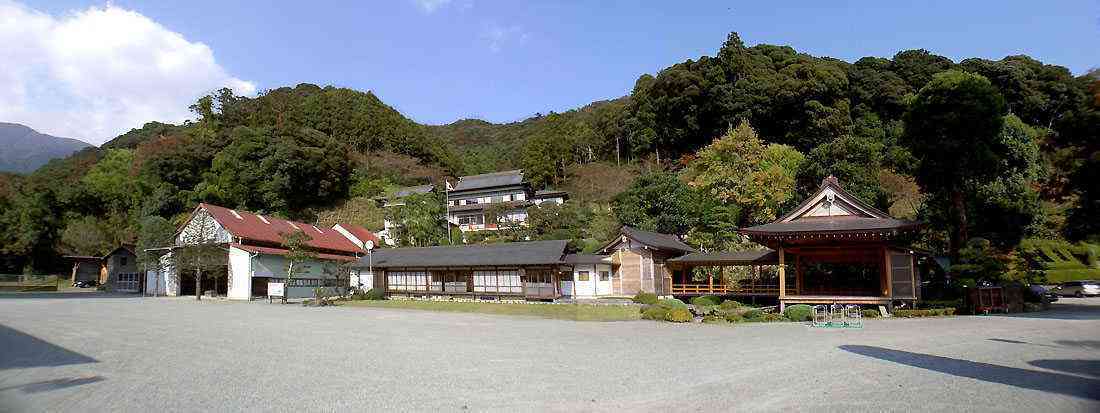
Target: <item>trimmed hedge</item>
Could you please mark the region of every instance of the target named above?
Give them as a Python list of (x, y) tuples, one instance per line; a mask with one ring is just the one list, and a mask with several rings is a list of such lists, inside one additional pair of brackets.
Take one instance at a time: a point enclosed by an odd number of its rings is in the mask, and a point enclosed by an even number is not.
[(719, 305), (723, 302), (720, 297), (712, 295), (701, 296), (695, 297), (691, 299), (691, 304), (697, 306), (710, 306)]
[(896, 310), (892, 313), (894, 317), (903, 318), (917, 318), (926, 317), (949, 316), (955, 316), (955, 308), (943, 308), (941, 309), (927, 309), (905, 310)]
[(745, 320), (752, 320), (762, 318), (764, 314), (763, 312), (757, 309), (751, 309), (740, 314)]
[(666, 313), (665, 321), (682, 323), (685, 322), (690, 322), (693, 320), (693, 316), (690, 311), (686, 308), (673, 308)]
[(658, 298), (655, 294), (651, 293), (641, 292), (634, 296), (632, 300), (633, 302), (643, 304), (649, 305), (653, 305), (658, 303)]
[(668, 309), (672, 309), (681, 308), (686, 310), (688, 308), (686, 303), (678, 299), (672, 298), (660, 299), (656, 304), (660, 306), (664, 307)]
[(737, 301), (733, 300), (724, 300), (720, 305), (721, 310), (731, 310), (742, 307), (744, 305)]
[(641, 318), (645, 319), (654, 320), (664, 320), (668, 314), (669, 310), (665, 308), (658, 306), (654, 305), (643, 308)]
[(745, 321), (744, 317), (739, 313), (727, 313), (725, 316), (726, 321), (733, 323), (737, 323)]
[(863, 319), (864, 318), (877, 318), (881, 316), (881, 314), (879, 310), (871, 309), (864, 309), (861, 311)]
[(799, 304), (797, 305), (793, 305), (786, 307), (783, 313), (784, 316), (793, 321), (810, 321), (813, 316), (813, 309), (811, 306), (803, 304)]

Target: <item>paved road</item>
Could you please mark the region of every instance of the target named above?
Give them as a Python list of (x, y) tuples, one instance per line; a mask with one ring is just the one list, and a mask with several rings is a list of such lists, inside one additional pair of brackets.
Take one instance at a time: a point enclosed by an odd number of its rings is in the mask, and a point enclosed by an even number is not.
[(680, 325), (651, 322), (586, 323), (513, 317), (357, 308), (307, 308), (261, 303), (218, 302), (70, 294), (61, 298), (16, 299), (0, 295), (0, 411), (204, 411), (521, 410), (587, 411), (622, 410), (777, 411), (786, 409), (840, 411), (1100, 411), (1100, 299), (1065, 299), (1054, 311), (1034, 315), (869, 321), (863, 330), (817, 330), (795, 323), (738, 326)]

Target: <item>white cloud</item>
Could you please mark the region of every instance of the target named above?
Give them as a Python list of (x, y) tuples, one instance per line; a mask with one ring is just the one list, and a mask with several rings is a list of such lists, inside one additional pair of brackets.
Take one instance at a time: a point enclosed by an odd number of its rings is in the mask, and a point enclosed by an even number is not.
[(521, 26), (517, 25), (504, 26), (494, 23), (488, 23), (483, 30), (481, 36), (487, 43), (490, 50), (495, 53), (501, 51), (504, 46), (510, 43), (524, 44), (530, 36)]
[(81, 139), (98, 144), (149, 121), (181, 122), (192, 117), (187, 108), (200, 96), (221, 87), (231, 87), (237, 94), (250, 95), (256, 92), (255, 84), (230, 75), (215, 61), (212, 50), (203, 43), (193, 42), (136, 12), (109, 5), (104, 8), (93, 7), (58, 17), (52, 16), (6, 0), (0, 0), (0, 76), (0, 121), (23, 123), (44, 133)]
[(420, 9), (426, 13), (432, 13), (445, 6), (451, 2), (451, 0), (412, 0)]

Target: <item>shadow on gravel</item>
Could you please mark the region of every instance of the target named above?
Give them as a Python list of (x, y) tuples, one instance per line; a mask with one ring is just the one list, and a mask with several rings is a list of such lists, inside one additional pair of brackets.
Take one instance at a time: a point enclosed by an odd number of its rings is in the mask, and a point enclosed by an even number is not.
[(1096, 378), (1100, 378), (1100, 360), (1055, 359), (1042, 359), (1028, 362), (1029, 365), (1051, 370), (1055, 370), (1073, 374), (1089, 376)]
[(0, 388), (1, 391), (16, 389), (29, 394), (46, 392), (61, 389), (73, 387), (105, 380), (105, 378), (98, 376), (90, 376), (88, 377), (80, 377), (57, 379), (30, 383), (19, 385)]
[(0, 325), (0, 370), (16, 368), (47, 367), (99, 362), (98, 360), (53, 344), (4, 325)]
[[(1087, 399), (1100, 400), (1100, 380), (1086, 378), (1070, 375), (1031, 370), (911, 352), (872, 346), (854, 345), (841, 345), (840, 349), (856, 354), (951, 375), (1022, 388), (1067, 395)], [(1086, 360), (1062, 360), (1061, 362), (1082, 362)]]
[(1057, 340), (1053, 343), (1060, 345), (1070, 347), (1079, 347), (1087, 349), (1096, 350), (1100, 350), (1100, 340)]
[(140, 294), (102, 292), (101, 292), (10, 292), (0, 293), (0, 300), (9, 299), (75, 299), (94, 298), (98, 299), (109, 298), (141, 298)]
[(1036, 312), (1020, 313), (1000, 314), (996, 313), (988, 315), (988, 317), (1001, 317), (1022, 318), (1045, 319), (1068, 320), (1100, 320), (1100, 300), (1084, 299), (1065, 299), (1062, 301), (1069, 301), (1073, 300), (1073, 302), (1058, 302), (1052, 303), (1049, 310)]

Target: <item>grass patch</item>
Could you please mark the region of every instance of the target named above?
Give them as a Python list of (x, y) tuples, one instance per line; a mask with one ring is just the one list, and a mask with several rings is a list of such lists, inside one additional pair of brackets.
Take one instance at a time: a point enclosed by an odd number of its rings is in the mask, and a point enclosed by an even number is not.
[(1057, 269), (1044, 271), (1046, 277), (1046, 281), (1051, 284), (1055, 284), (1068, 281), (1085, 280), (1095, 280), (1100, 279), (1100, 269), (1090, 269)]
[(578, 321), (623, 321), (640, 319), (641, 313), (637, 306), (627, 305), (556, 304), (532, 304), (510, 303), (473, 302), (399, 300), (387, 300), (383, 301), (354, 301), (342, 302), (344, 306), (400, 309), (504, 315), (525, 316)]

